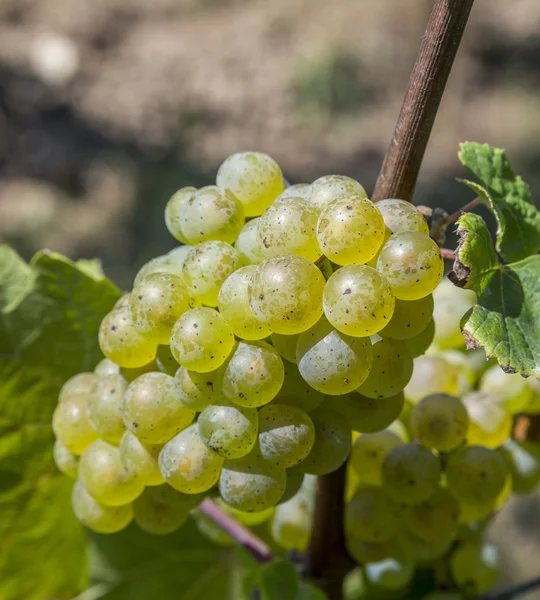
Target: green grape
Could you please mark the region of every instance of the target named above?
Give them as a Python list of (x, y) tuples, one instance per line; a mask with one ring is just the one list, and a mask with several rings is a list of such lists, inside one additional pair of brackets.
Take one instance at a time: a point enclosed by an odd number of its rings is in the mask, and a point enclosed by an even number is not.
[(366, 581), (372, 589), (384, 591), (395, 591), (402, 590), (408, 586), (412, 582), (415, 572), (415, 564), (413, 560), (407, 557), (398, 559), (394, 558), (387, 558), (381, 561), (366, 564), (364, 570)]
[(526, 441), (518, 442), (509, 438), (498, 450), (505, 461), (512, 478), (512, 492), (519, 494), (527, 494), (535, 490), (540, 482), (540, 453), (535, 443)]
[(64, 474), (72, 479), (76, 479), (78, 474), (78, 457), (68, 450), (66, 446), (61, 441), (57, 439), (54, 444), (53, 449), (53, 455), (54, 461), (58, 469)]
[(309, 478), (313, 476), (305, 475), (301, 465), (286, 470), (287, 475), (286, 488), (279, 502), (281, 504), (287, 502), (297, 494), (306, 478)]
[(260, 525), (270, 520), (273, 517), (275, 510), (273, 506), (263, 511), (252, 513), (254, 512), (247, 512), (238, 510), (225, 503), (221, 498), (217, 498), (216, 502), (225, 512), (244, 525), (250, 527)]
[(186, 494), (199, 494), (212, 488), (218, 481), (224, 459), (207, 447), (200, 438), (197, 424), (193, 424), (171, 439), (162, 449), (159, 456), (159, 468), (166, 481), (176, 490)]
[(418, 232), (403, 232), (392, 235), (381, 251), (377, 263), (377, 270), (386, 277), (396, 298), (403, 300), (417, 300), (426, 296), (433, 292), (441, 280), (444, 272), (444, 262), (437, 244), (430, 237)]
[(283, 358), (292, 363), (296, 364), (296, 350), (298, 338), (302, 334), (287, 335), (272, 333), (270, 340), (273, 346)]
[(449, 452), (464, 443), (467, 436), (468, 426), (468, 411), (459, 398), (445, 394), (434, 394), (424, 398), (413, 408), (410, 421), (413, 437), (424, 446), (444, 452)]
[(148, 486), (155, 486), (163, 484), (164, 480), (159, 470), (158, 461), (158, 457), (162, 446), (158, 444), (143, 444), (131, 431), (126, 431), (122, 437), (118, 446), (120, 459), (125, 470), (129, 476), (140, 479)]
[(226, 461), (222, 470), (219, 481), (219, 488), (222, 499), (229, 505), (239, 510), (247, 512), (260, 512), (276, 505), (285, 491), (287, 478), (286, 471), (274, 464), (267, 462), (260, 455), (256, 446), (250, 454), (238, 459)]
[(469, 357), (465, 353), (458, 350), (448, 350), (437, 352), (437, 354), (459, 369), (459, 384), (458, 395), (461, 396), (471, 392), (476, 384), (476, 375), (469, 361)]
[(396, 395), (403, 390), (411, 378), (413, 371), (413, 361), (410, 357), (404, 342), (378, 338), (373, 343), (373, 361), (369, 375), (362, 385), (357, 388), (358, 392), (366, 397), (377, 398), (384, 398)]
[(396, 434), (386, 430), (374, 433), (362, 434), (356, 438), (352, 447), (350, 462), (358, 477), (360, 485), (375, 486), (382, 486), (382, 467), (384, 460), (389, 452), (395, 447), (401, 445), (403, 442)]
[(146, 489), (133, 503), (134, 519), (135, 523), (145, 532), (154, 535), (166, 535), (172, 533), (181, 527), (189, 517), (190, 509), (182, 506), (172, 506), (157, 501), (152, 494), (150, 489)]
[(317, 238), (316, 231), (318, 212), (306, 199), (297, 197), (288, 199), (288, 201), (275, 204), (268, 208), (259, 219), (257, 231), (259, 245), (265, 258), (275, 257), (284, 254), (292, 254), (301, 256), (312, 262), (316, 261), (322, 254)]
[(328, 280), (324, 289), (323, 304), (325, 315), (332, 325), (339, 331), (348, 335), (363, 337), (373, 335), (382, 329), (390, 322), (394, 309), (395, 300), (388, 282), (374, 269), (365, 265), (350, 265), (342, 268), (335, 272)]
[(218, 299), (218, 306), (220, 313), (228, 323), (237, 337), (247, 340), (259, 340), (268, 337), (271, 332), (270, 328), (265, 324), (257, 320), (253, 314), (250, 307), (248, 290), (249, 282), (253, 274), (256, 269), (256, 265), (248, 265), (237, 270), (228, 277), (223, 284), (219, 292)]
[[(387, 427), (387, 430), (395, 434), (402, 440), (406, 442), (411, 440), (411, 437), (403, 421), (404, 417), (403, 412), (400, 420), (396, 420)], [(408, 403), (404, 403), (404, 408), (406, 408)]]
[(396, 199), (384, 199), (375, 203), (375, 205), (382, 215), (385, 225), (392, 233), (413, 232), (419, 232), (427, 236), (429, 235), (429, 228), (423, 216), (413, 204), (404, 200)]
[[(97, 364), (94, 370), (94, 374), (98, 379), (107, 377), (111, 375), (118, 375), (120, 372), (120, 367), (110, 360), (106, 358), (104, 358)], [(84, 391), (91, 392), (92, 387), (90, 387)], [(82, 373), (78, 375), (83, 375)]]
[(179, 432), (189, 426), (195, 416), (195, 412), (183, 404), (176, 393), (174, 380), (171, 376), (161, 373), (148, 373), (139, 377), (130, 384), (126, 390), (123, 409), (123, 415), (125, 427), (144, 443), (153, 444), (164, 444)]
[(289, 363), (284, 363), (285, 373), (283, 385), (276, 398), (276, 402), (295, 406), (306, 412), (310, 412), (315, 409), (323, 403), (325, 396), (320, 392), (311, 387), (302, 377), (296, 365)]
[(335, 330), (325, 318), (321, 318), (317, 324), (299, 337), (297, 348), (297, 360), (300, 373), (304, 379), (310, 386), (323, 393), (331, 395), (345, 394), (354, 390), (365, 381), (369, 374), (373, 358), (372, 348), (370, 339), (365, 337), (359, 338), (346, 335)]
[(130, 307), (134, 325), (138, 332), (157, 344), (168, 344), (173, 326), (180, 316), (195, 306), (195, 302), (189, 295), (186, 287), (179, 277), (166, 273), (156, 273), (141, 279), (135, 286), (130, 295)]
[(236, 544), (235, 540), (218, 525), (198, 509), (197, 509), (192, 512), (192, 517), (200, 534), (214, 544), (218, 546), (230, 547)]
[(127, 292), (121, 296), (113, 306), (113, 310), (116, 309), (124, 308), (129, 307), (129, 304), (130, 294)]
[(416, 535), (406, 527), (401, 527), (397, 533), (397, 539), (401, 554), (419, 563), (431, 563), (445, 555), (450, 549), (454, 541), (454, 537), (441, 537), (431, 541), (426, 540)]
[(405, 340), (418, 336), (426, 329), (432, 320), (433, 308), (433, 297), (431, 294), (423, 298), (411, 301), (396, 300), (394, 310), (392, 317), (388, 323), (379, 333), (381, 337), (394, 339)]
[(399, 391), (396, 395), (385, 398), (369, 398), (356, 393), (335, 397), (328, 401), (329, 407), (339, 412), (345, 416), (351, 428), (355, 431), (362, 433), (368, 433), (379, 432), (392, 424), (400, 416), (404, 403), (404, 393)]
[(448, 490), (444, 488), (438, 488), (428, 499), (420, 503), (407, 506), (403, 515), (403, 520), (406, 527), (415, 535), (428, 541), (434, 541), (455, 537), (457, 532), (460, 513), (460, 505)]
[(397, 523), (397, 513), (396, 508), (380, 487), (361, 487), (346, 506), (345, 517), (345, 528), (352, 536), (368, 542), (382, 542), (390, 539), (394, 536)]
[[(185, 251), (184, 249), (179, 257), (177, 254), (169, 254), (156, 257), (143, 265), (137, 273), (134, 279), (134, 287), (144, 278), (156, 273), (167, 273), (182, 278), (183, 276), (183, 266), (185, 258)], [(181, 247), (190, 250), (193, 246), (185, 246)]]
[(120, 506), (130, 503), (141, 494), (144, 488), (144, 484), (142, 480), (127, 473), (121, 461), (119, 449), (102, 440), (97, 440), (87, 448), (81, 457), (79, 465), (79, 476), (87, 491), (100, 503), (109, 506)]
[(240, 152), (231, 155), (222, 163), (217, 172), (216, 181), (217, 185), (230, 190), (242, 203), (247, 217), (261, 215), (266, 208), (271, 205), (276, 198), (285, 188), (282, 172), (278, 164), (269, 155), (259, 152)]
[(290, 550), (305, 551), (310, 543), (314, 509), (314, 495), (311, 490), (312, 485), (309, 483), (301, 488), (299, 493), (286, 502), (276, 507), (271, 525), (271, 534), (273, 539), (279, 546), (285, 550)]
[(309, 200), (311, 193), (311, 185), (304, 183), (297, 183), (299, 184), (294, 184), (287, 187), (277, 197), (273, 203), (274, 205), (283, 202), (287, 202), (291, 199), (297, 198), (298, 197)]
[(319, 269), (303, 257), (292, 255), (284, 255), (265, 260), (258, 266), (249, 283), (249, 296), (251, 310), (257, 319), (268, 326), (272, 332), (289, 335), (304, 332), (317, 322), (322, 314), (322, 297), (325, 284), (325, 280)]
[(156, 359), (156, 365), (159, 371), (166, 374), (173, 376), (175, 375), (180, 366), (175, 359), (173, 355), (169, 345), (160, 345), (157, 350)]
[(145, 493), (148, 493), (155, 501), (168, 506), (180, 508), (190, 511), (197, 507), (202, 502), (206, 496), (206, 493), (196, 494), (185, 494), (178, 491), (166, 483), (161, 485), (148, 488), (146, 488)]
[(416, 358), (422, 356), (428, 349), (431, 345), (433, 341), (435, 333), (435, 324), (432, 318), (425, 329), (419, 334), (406, 340), (403, 340), (411, 357)]
[(414, 370), (409, 382), (405, 389), (406, 398), (415, 404), (426, 396), (439, 393), (443, 394), (456, 395), (459, 391), (459, 379), (460, 371), (457, 367), (440, 356), (435, 355), (419, 356), (414, 361)]
[(88, 395), (93, 389), (97, 381), (97, 374), (87, 372), (83, 372), (75, 375), (68, 379), (61, 388), (58, 399), (59, 403), (65, 399), (70, 398), (75, 395)]
[(528, 405), (527, 409), (527, 413), (532, 414), (540, 414), (540, 379), (534, 376), (529, 377), (525, 380), (531, 389), (531, 398)]
[(184, 405), (190, 409), (198, 412), (202, 411), (211, 404), (216, 403), (222, 398), (222, 387), (221, 383), (222, 373), (222, 369), (218, 369), (207, 373), (199, 373), (180, 367), (176, 373), (175, 378), (175, 382), (176, 392), (179, 399)]
[(89, 394), (87, 402), (87, 414), (90, 425), (99, 435), (104, 440), (114, 445), (118, 444), (125, 430), (122, 413), (122, 409), (126, 384), (124, 379), (121, 375), (117, 374), (108, 376), (98, 380), (92, 392)]
[(337, 412), (322, 407), (312, 411), (309, 415), (315, 428), (315, 440), (311, 452), (302, 463), (302, 467), (306, 473), (317, 475), (323, 475), (334, 471), (344, 463), (350, 453), (352, 442), (350, 428), (345, 418)]
[(119, 506), (106, 506), (100, 503), (91, 496), (85, 488), (81, 481), (77, 480), (72, 491), (72, 506), (74, 514), (81, 523), (90, 529), (98, 533), (105, 534), (115, 533), (127, 527), (133, 518), (133, 508), (131, 504), (127, 504)]
[[(168, 257), (174, 261), (181, 268), (183, 267), (183, 263), (186, 257), (192, 246), (187, 244), (183, 244), (169, 251), (166, 255)], [(176, 276), (181, 276), (180, 274)]]
[(276, 403), (270, 403), (259, 410), (259, 445), (261, 454), (265, 460), (275, 463), (278, 467), (289, 468), (303, 461), (311, 451), (315, 440), (315, 430), (312, 421), (307, 413), (294, 406)]
[(99, 331), (99, 345), (104, 355), (112, 361), (122, 367), (133, 368), (141, 367), (152, 361), (155, 357), (157, 345), (141, 334), (136, 328), (129, 308), (119, 308), (112, 311), (105, 316), (101, 323)]
[(526, 410), (532, 398), (532, 391), (530, 386), (524, 378), (518, 373), (509, 374), (504, 372), (498, 365), (494, 365), (485, 372), (480, 382), (480, 391), (490, 393), (496, 402), (510, 414), (517, 414)]
[(448, 458), (446, 468), (447, 487), (458, 501), (471, 504), (480, 504), (494, 501), (504, 488), (508, 472), (504, 461), (500, 455), (494, 450), (479, 446), (469, 446), (453, 452)]
[(182, 271), (184, 281), (191, 297), (201, 304), (214, 307), (218, 305), (218, 296), (221, 286), (227, 277), (242, 266), (242, 260), (238, 251), (231, 245), (221, 241), (207, 241), (193, 247), (185, 258)]
[(284, 368), (282, 359), (274, 348), (267, 343), (259, 341), (260, 342), (239, 342), (226, 364), (223, 375), (222, 388), (224, 396), (239, 406), (258, 407), (268, 403), (275, 398), (282, 386), (284, 379)]
[(197, 191), (196, 187), (190, 186), (186, 186), (175, 192), (168, 202), (165, 209), (165, 222), (168, 230), (175, 239), (184, 244), (188, 243), (186, 238), (182, 231), (181, 222), (181, 216), (182, 208)]
[(76, 455), (80, 455), (98, 438), (98, 434), (93, 430), (88, 419), (87, 412), (87, 394), (72, 394), (63, 397), (62, 401), (56, 406), (52, 419), (52, 427), (55, 435), (70, 452)]
[(190, 310), (180, 317), (173, 328), (170, 340), (170, 346), (173, 356), (179, 364), (189, 370), (204, 373), (212, 371), (221, 366), (234, 348), (234, 337), (233, 330), (227, 322), (215, 309), (205, 307)]
[(130, 383), (142, 375), (149, 373), (155, 372), (159, 371), (156, 360), (154, 360), (149, 363), (141, 367), (135, 368), (130, 368), (120, 367), (120, 373), (127, 383)]
[(346, 543), (348, 551), (354, 561), (361, 565), (368, 563), (381, 561), (396, 554), (396, 543), (394, 539), (386, 540), (382, 542), (368, 542), (352, 535), (348, 534), (346, 538)]
[(333, 262), (340, 265), (359, 265), (367, 263), (376, 255), (383, 245), (385, 236), (385, 227), (383, 219), (380, 213), (372, 202), (366, 198), (365, 194), (343, 194), (326, 206), (320, 213), (316, 229), (318, 243), (325, 256)]
[(341, 175), (327, 175), (318, 179), (312, 183), (309, 198), (311, 203), (319, 212), (332, 202), (345, 194), (358, 196), (362, 198), (367, 198), (367, 194), (364, 188), (356, 181), (349, 177)]
[(229, 402), (223, 400), (218, 404), (213, 404), (204, 409), (200, 414), (197, 422), (199, 435), (204, 444), (213, 451), (224, 458), (230, 459), (239, 458), (249, 453), (257, 440), (259, 425), (259, 416), (256, 409), (237, 406)]
[(389, 497), (400, 503), (409, 504), (414, 504), (422, 502), (430, 497), (438, 487), (441, 474), (440, 461), (430, 450), (415, 443), (406, 443), (397, 445), (389, 451), (384, 459), (382, 467), (382, 480), (385, 491)]
[(476, 302), (476, 294), (472, 291), (459, 288), (454, 285), (445, 277), (433, 292), (434, 302), (434, 312), (433, 316), (435, 323), (435, 333), (434, 344), (441, 349), (457, 348), (461, 348), (465, 346), (465, 341), (461, 332), (460, 325), (460, 321), (463, 316)]
[(452, 555), (450, 561), (450, 567), (452, 576), (458, 585), (462, 586), (467, 592), (476, 594), (489, 590), (498, 580), (500, 573), (500, 559), (498, 550), (496, 546), (492, 544), (464, 544), (457, 549)]
[(474, 392), (463, 397), (463, 403), (467, 410), (469, 418), (469, 426), (467, 436), (467, 440), (470, 445), (477, 445), (484, 446), (488, 448), (497, 448), (507, 440), (511, 436), (513, 424), (512, 416), (501, 406), (494, 400), (492, 395), (484, 392)]
[(258, 265), (264, 260), (263, 249), (260, 243), (258, 235), (258, 225), (261, 217), (258, 217), (246, 222), (244, 226), (240, 232), (234, 245), (241, 258), (242, 264), (253, 265)]

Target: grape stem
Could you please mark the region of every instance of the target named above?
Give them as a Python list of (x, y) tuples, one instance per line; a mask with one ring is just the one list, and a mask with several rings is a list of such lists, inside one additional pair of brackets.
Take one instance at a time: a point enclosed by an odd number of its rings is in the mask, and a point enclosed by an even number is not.
[(525, 593), (529, 591), (540, 587), (540, 577), (539, 577), (519, 585), (515, 587), (501, 592), (489, 594), (484, 594), (479, 596), (479, 600), (510, 600)]
[(455, 260), (456, 256), (454, 250), (449, 249), (445, 248), (441, 248), (440, 250), (443, 258), (449, 260)]
[(461, 215), (467, 212), (471, 212), (475, 208), (482, 203), (482, 200), (479, 196), (450, 215), (445, 219), (444, 224), (448, 226), (453, 223), (459, 219)]

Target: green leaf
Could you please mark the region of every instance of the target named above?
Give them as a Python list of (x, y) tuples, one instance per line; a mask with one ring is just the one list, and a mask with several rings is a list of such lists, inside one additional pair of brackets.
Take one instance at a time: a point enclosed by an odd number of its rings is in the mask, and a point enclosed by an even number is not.
[(291, 562), (284, 558), (279, 557), (268, 563), (262, 566), (260, 578), (262, 595), (264, 600), (295, 600), (299, 591), (299, 578), (294, 566)]
[(298, 589), (297, 595), (295, 596), (295, 600), (326, 600), (326, 596), (321, 590), (316, 587), (312, 585), (307, 583), (301, 582)]

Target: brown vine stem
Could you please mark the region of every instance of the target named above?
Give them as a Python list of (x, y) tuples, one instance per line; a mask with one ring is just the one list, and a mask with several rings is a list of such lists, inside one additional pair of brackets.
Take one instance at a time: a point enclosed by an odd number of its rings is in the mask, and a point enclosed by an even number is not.
[(443, 258), (449, 260), (455, 260), (456, 256), (454, 250), (449, 249), (445, 248), (441, 248), (440, 250)]
[(453, 223), (459, 219), (461, 215), (467, 212), (471, 212), (475, 208), (482, 203), (482, 199), (479, 197), (477, 197), (447, 217), (444, 221), (445, 225), (449, 225)]

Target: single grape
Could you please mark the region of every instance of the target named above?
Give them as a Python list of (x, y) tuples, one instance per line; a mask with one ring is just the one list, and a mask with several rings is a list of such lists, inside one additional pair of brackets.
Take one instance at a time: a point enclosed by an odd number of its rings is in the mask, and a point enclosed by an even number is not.
[[(411, 441), (411, 437), (407, 428), (404, 424), (406, 417), (403, 412), (399, 420), (396, 420), (387, 427), (387, 430), (392, 432), (405, 442)], [(408, 404), (407, 402), (403, 405), (405, 409)]]
[(273, 517), (275, 510), (273, 506), (265, 510), (256, 513), (242, 511), (234, 508), (225, 503), (221, 498), (218, 498), (214, 501), (228, 514), (244, 525), (249, 527), (253, 527), (267, 522)]
[(361, 565), (368, 563), (381, 561), (396, 554), (396, 543), (394, 539), (387, 540), (383, 542), (368, 542), (352, 535), (348, 534), (346, 538), (346, 543), (348, 551), (354, 561)]
[(460, 505), (448, 490), (444, 488), (438, 488), (429, 498), (424, 501), (417, 504), (407, 506), (403, 516), (404, 523), (413, 534), (428, 541), (434, 541), (455, 537), (457, 532), (460, 513)]
[(305, 474), (300, 464), (295, 467), (286, 470), (287, 476), (286, 487), (284, 493), (280, 499), (279, 504), (287, 502), (297, 494), (306, 478), (312, 477)]
[(134, 380), (126, 390), (123, 409), (123, 416), (125, 427), (144, 443), (153, 444), (163, 444), (189, 425), (193, 420), (195, 412), (187, 407), (180, 401), (175, 389), (174, 379), (170, 376), (162, 373), (147, 373)]
[(284, 255), (264, 260), (257, 268), (250, 281), (248, 290), (251, 310), (257, 319), (268, 326), (272, 332), (284, 334), (296, 334), (307, 330), (317, 322), (322, 314), (322, 297), (325, 284), (325, 280), (319, 269), (303, 257), (292, 255)]
[(460, 328), (460, 321), (463, 316), (476, 302), (476, 294), (472, 291), (459, 288), (453, 285), (448, 279), (444, 278), (433, 292), (434, 302), (434, 312), (433, 316), (435, 323), (435, 332), (434, 343), (439, 349), (460, 348), (465, 347), (465, 341)]
[(195, 187), (191, 186), (187, 186), (178, 190), (169, 200), (165, 209), (165, 222), (168, 230), (175, 239), (184, 244), (188, 243), (186, 238), (182, 231), (181, 222), (181, 214), (182, 208), (197, 191)]
[(432, 295), (431, 294), (423, 298), (411, 301), (396, 300), (394, 310), (392, 317), (388, 323), (378, 334), (382, 337), (394, 339), (407, 340), (421, 334), (430, 323), (432, 319), (433, 309), (434, 304)]
[(411, 231), (414, 232), (419, 232), (427, 236), (429, 235), (429, 228), (426, 221), (423, 216), (415, 206), (408, 201), (397, 199), (384, 199), (375, 203), (375, 205), (382, 215), (386, 226), (393, 234)]
[(192, 246), (187, 244), (183, 244), (169, 251), (166, 255), (168, 257), (181, 267), (183, 267), (183, 263), (186, 257)]
[(441, 394), (458, 395), (460, 382), (459, 379), (459, 369), (453, 364), (445, 360), (443, 357), (435, 355), (419, 356), (414, 361), (414, 370), (409, 382), (405, 389), (405, 394), (407, 399), (416, 404), (423, 398), (429, 395), (441, 393)]
[(394, 537), (397, 524), (397, 513), (396, 508), (380, 487), (361, 487), (346, 506), (345, 517), (345, 528), (350, 535), (368, 542), (381, 542), (386, 541)]
[(332, 202), (344, 194), (360, 196), (362, 198), (367, 198), (367, 194), (364, 188), (356, 181), (349, 177), (341, 175), (327, 175), (318, 179), (311, 184), (309, 199), (311, 203), (319, 212)]
[(299, 197), (309, 200), (311, 193), (311, 185), (304, 183), (299, 183), (288, 186), (283, 190), (275, 200), (273, 204), (277, 204), (283, 202), (287, 202), (291, 199)]
[(296, 364), (296, 348), (298, 339), (301, 334), (287, 335), (272, 333), (270, 340), (273, 346), (283, 358), (292, 363)]
[(497, 582), (501, 570), (499, 553), (497, 547), (492, 544), (462, 544), (452, 555), (450, 561), (450, 567), (452, 576), (458, 585), (462, 586), (466, 592), (476, 594), (487, 591)]
[(426, 296), (433, 292), (441, 280), (444, 272), (444, 262), (437, 244), (430, 237), (418, 232), (403, 232), (392, 235), (381, 251), (377, 263), (377, 270), (386, 277), (396, 298), (403, 300), (417, 300)]
[(61, 441), (57, 439), (54, 444), (53, 449), (53, 455), (54, 461), (57, 467), (62, 473), (71, 478), (76, 480), (78, 473), (78, 464), (79, 458), (67, 449), (67, 448)]
[(175, 375), (180, 366), (175, 359), (173, 355), (169, 345), (160, 345), (157, 350), (156, 359), (156, 365), (158, 370), (163, 373), (173, 376)]
[(492, 395), (494, 400), (500, 404), (502, 408), (511, 414), (516, 414), (526, 411), (532, 397), (532, 390), (526, 379), (517, 373), (510, 374), (503, 371), (498, 365), (494, 365), (485, 372), (480, 382), (480, 391), (488, 393)]
[(371, 589), (389, 592), (393, 592), (406, 589), (410, 585), (415, 573), (415, 563), (410, 557), (405, 558), (387, 558), (381, 561), (366, 564), (364, 570), (366, 580)]
[(87, 414), (90, 425), (99, 435), (104, 440), (114, 445), (118, 444), (125, 430), (122, 413), (122, 409), (126, 384), (124, 379), (120, 374), (106, 376), (98, 380), (92, 392), (89, 394), (87, 402)]
[(186, 245), (181, 247), (183, 249), (181, 253), (169, 254), (156, 257), (143, 265), (137, 273), (134, 279), (134, 287), (144, 278), (156, 273), (167, 273), (182, 278), (183, 276), (183, 266), (186, 254), (193, 246)]
[(308, 547), (311, 536), (311, 532), (314, 508), (314, 495), (310, 489), (312, 486), (308, 485), (304, 485), (296, 495), (286, 502), (279, 505), (275, 510), (271, 525), (271, 534), (273, 539), (279, 546), (285, 550), (290, 550), (305, 551)]
[[(111, 375), (118, 375), (120, 372), (120, 367), (110, 360), (106, 358), (104, 358), (97, 364), (94, 370), (94, 374), (98, 379), (101, 378), (107, 377)], [(87, 391), (90, 392), (91, 390), (90, 386)], [(81, 375), (87, 375), (85, 374), (78, 374)]]
[(454, 537), (440, 537), (433, 541), (426, 540), (416, 535), (406, 527), (400, 527), (397, 532), (397, 538), (400, 554), (405, 556), (419, 563), (431, 563), (445, 555), (450, 549), (454, 541)]
[(500, 405), (493, 399), (492, 395), (484, 392), (473, 392), (463, 397), (463, 403), (467, 410), (469, 418), (469, 426), (467, 436), (467, 440), (470, 445), (475, 445), (484, 446), (490, 448), (497, 448), (507, 440), (511, 436), (513, 424), (512, 416)]
[(363, 396), (361, 394), (355, 393), (334, 397), (328, 401), (329, 407), (341, 413), (346, 417), (351, 428), (355, 431), (362, 433), (371, 433), (383, 430), (396, 420), (401, 413), (404, 403), (404, 393), (399, 391), (396, 395), (385, 398), (380, 398), (376, 399)]
[(239, 234), (234, 245), (241, 258), (242, 264), (253, 265), (259, 265), (264, 259), (263, 249), (258, 236), (258, 225), (261, 217), (258, 217), (246, 222)]
[(512, 481), (512, 492), (519, 494), (527, 494), (535, 490), (540, 482), (540, 453), (534, 442), (527, 441), (519, 442), (515, 440), (509, 439), (497, 450), (502, 456), (511, 475)]
[(459, 377), (458, 396), (461, 396), (470, 393), (476, 385), (476, 374), (469, 361), (468, 352), (467, 354), (458, 350), (450, 349), (451, 350), (437, 351), (437, 354), (453, 365), (459, 369)]
[(92, 428), (88, 419), (87, 412), (87, 394), (76, 394), (64, 395), (62, 400), (57, 406), (53, 414), (52, 421), (52, 427), (55, 435), (70, 452), (76, 455), (80, 455), (98, 438), (98, 434)]
[(143, 444), (131, 431), (126, 431), (122, 437), (118, 446), (120, 459), (123, 466), (128, 475), (141, 480), (148, 486), (154, 486), (163, 484), (164, 480), (159, 470), (158, 461), (158, 457), (162, 446), (158, 444)]
[(326, 206), (320, 214), (317, 224), (317, 240), (324, 255), (333, 262), (340, 265), (359, 265), (367, 263), (376, 255), (383, 245), (385, 236), (385, 227), (383, 219), (375, 205), (362, 194), (343, 194)]
[(75, 375), (68, 379), (61, 388), (58, 399), (59, 404), (66, 398), (69, 398), (75, 395), (88, 395), (93, 389), (97, 381), (97, 374), (87, 372), (83, 372)]
[(190, 509), (186, 507), (169, 505), (156, 501), (152, 494), (150, 489), (146, 489), (133, 503), (134, 519), (139, 528), (148, 533), (154, 535), (166, 535), (175, 531), (181, 527), (189, 517)]
[(194, 411), (201, 412), (210, 405), (219, 401), (222, 397), (222, 369), (218, 369), (207, 373), (199, 373), (180, 367), (175, 375), (175, 382), (176, 392), (179, 399), (185, 406)]
[(397, 435), (387, 430), (383, 430), (375, 433), (363, 434), (357, 437), (352, 447), (350, 463), (358, 476), (360, 484), (366, 486), (382, 486), (382, 467), (384, 460), (389, 452), (395, 447), (400, 445), (404, 442)]
[(130, 383), (142, 375), (159, 371), (156, 360), (154, 360), (149, 363), (141, 367), (135, 368), (130, 368), (120, 367), (120, 374), (128, 384)]
[(348, 335), (362, 337), (373, 335), (382, 329), (390, 322), (394, 309), (395, 300), (388, 282), (374, 269), (365, 265), (350, 265), (342, 268), (335, 272), (328, 280), (324, 289), (323, 304), (325, 315), (331, 324), (339, 331)]
[(215, 370), (222, 365), (234, 347), (234, 337), (233, 330), (227, 322), (215, 309), (205, 307), (190, 310), (180, 317), (173, 328), (170, 340), (170, 347), (174, 357), (180, 365), (192, 371), (204, 373)]
[(417, 335), (409, 339), (403, 340), (411, 357), (416, 358), (422, 356), (428, 349), (431, 345), (433, 341), (435, 333), (435, 324), (432, 318), (425, 329)]
[(311, 387), (302, 377), (296, 365), (289, 363), (284, 363), (285, 373), (283, 385), (275, 400), (280, 403), (295, 406), (306, 412), (310, 412), (322, 404), (325, 398), (325, 395)]
[(540, 379), (534, 376), (525, 379), (531, 390), (531, 398), (528, 405), (527, 410), (528, 414), (540, 414)]
[(204, 499), (207, 495), (206, 493), (196, 494), (188, 494), (182, 493), (172, 487), (169, 484), (165, 483), (162, 485), (146, 488), (145, 492), (152, 497), (154, 501), (168, 506), (180, 508), (190, 511), (197, 507)]

